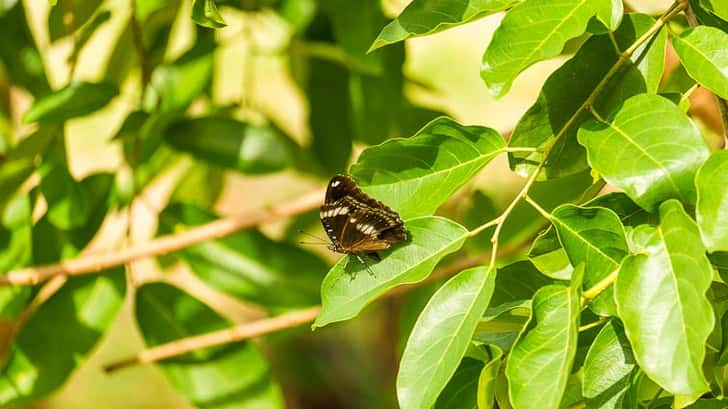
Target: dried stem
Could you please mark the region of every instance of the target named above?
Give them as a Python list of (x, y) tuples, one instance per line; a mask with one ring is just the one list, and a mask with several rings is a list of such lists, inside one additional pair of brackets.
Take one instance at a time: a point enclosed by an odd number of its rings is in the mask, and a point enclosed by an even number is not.
[(0, 286), (15, 285), (34, 285), (58, 275), (72, 276), (92, 273), (148, 257), (151, 257), (179, 250), (208, 240), (222, 237), (253, 226), (274, 221), (320, 207), (324, 193), (322, 190), (317, 190), (302, 197), (267, 210), (251, 212), (235, 216), (225, 217), (203, 225), (191, 228), (183, 232), (159, 237), (153, 240), (119, 251), (89, 255), (55, 264), (20, 269), (11, 271), (4, 275), (0, 276)]
[[(143, 351), (132, 357), (120, 360), (104, 366), (104, 370), (108, 373), (121, 369), (142, 364), (152, 363), (201, 349), (245, 340), (277, 331), (302, 325), (314, 321), (320, 310), (321, 306), (316, 306), (274, 317), (266, 318), (217, 331), (172, 341)], [(379, 299), (384, 299), (397, 296), (419, 286), (451, 276), (467, 268), (480, 265), (487, 260), (487, 256), (461, 258), (453, 263), (436, 270), (426, 279), (420, 282), (409, 285), (405, 285), (394, 288)], [(520, 244), (509, 247), (502, 252), (504, 256), (513, 254), (519, 251), (524, 246)]]

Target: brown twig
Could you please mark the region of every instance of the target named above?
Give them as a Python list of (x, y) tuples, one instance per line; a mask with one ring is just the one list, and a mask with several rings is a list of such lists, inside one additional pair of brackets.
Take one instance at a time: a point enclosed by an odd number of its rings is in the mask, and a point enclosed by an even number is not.
[(268, 210), (261, 210), (234, 216), (225, 217), (206, 224), (191, 228), (183, 232), (162, 236), (148, 242), (139, 244), (133, 247), (118, 251), (89, 255), (55, 264), (25, 268), (11, 271), (4, 275), (0, 276), (0, 286), (17, 285), (34, 285), (59, 275), (72, 276), (93, 273), (144, 258), (160, 255), (175, 251), (212, 239), (223, 237), (241, 230), (265, 223), (274, 221), (314, 209), (321, 205), (324, 194), (323, 190), (317, 190), (292, 201), (274, 207)]
[(133, 357), (104, 366), (104, 370), (108, 373), (130, 366), (154, 362), (191, 352), (202, 348), (216, 346), (239, 341), (276, 331), (301, 325), (313, 321), (320, 311), (320, 305), (274, 317), (264, 319), (201, 335), (185, 338), (145, 350)]
[[(152, 363), (167, 359), (201, 349), (246, 340), (284, 329), (295, 327), (314, 321), (320, 310), (320, 305), (274, 317), (266, 318), (217, 331), (173, 341), (147, 349), (132, 357), (113, 362), (104, 366), (104, 370), (108, 373), (121, 369), (142, 364)], [(391, 298), (407, 292), (416, 287), (449, 277), (467, 268), (483, 264), (489, 259), (489, 254), (475, 257), (465, 257), (436, 270), (424, 280), (419, 282), (394, 288), (379, 299)], [(530, 238), (522, 243), (508, 247), (502, 250), (500, 256), (508, 256), (514, 254), (522, 249), (524, 244), (529, 242)]]

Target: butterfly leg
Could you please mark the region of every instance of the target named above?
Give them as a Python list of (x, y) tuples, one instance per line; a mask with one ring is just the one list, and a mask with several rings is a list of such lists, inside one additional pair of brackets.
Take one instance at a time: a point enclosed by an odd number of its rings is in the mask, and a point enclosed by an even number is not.
[(356, 256), (360, 263), (364, 264), (370, 276), (375, 277), (375, 276), (371, 269), (369, 265), (366, 261), (365, 259), (358, 255), (356, 255)]

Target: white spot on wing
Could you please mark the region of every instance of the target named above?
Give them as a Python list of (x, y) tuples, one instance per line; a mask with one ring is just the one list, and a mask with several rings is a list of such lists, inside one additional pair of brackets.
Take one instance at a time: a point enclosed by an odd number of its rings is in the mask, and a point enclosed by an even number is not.
[(337, 187), (341, 182), (337, 180), (338, 181), (334, 181), (331, 185), (333, 187)]

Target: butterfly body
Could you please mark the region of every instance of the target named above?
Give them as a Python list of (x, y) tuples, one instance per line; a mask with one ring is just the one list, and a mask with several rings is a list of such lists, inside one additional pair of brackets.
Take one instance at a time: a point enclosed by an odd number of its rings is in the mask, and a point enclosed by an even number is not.
[(343, 175), (336, 175), (329, 183), (326, 194), (325, 201), (320, 210), (320, 218), (325, 231), (331, 242), (328, 247), (331, 251), (358, 256), (367, 255), (378, 260), (377, 251), (388, 249), (393, 244), (407, 239), (403, 221), (398, 214), (392, 209), (363, 192), (350, 177)]

